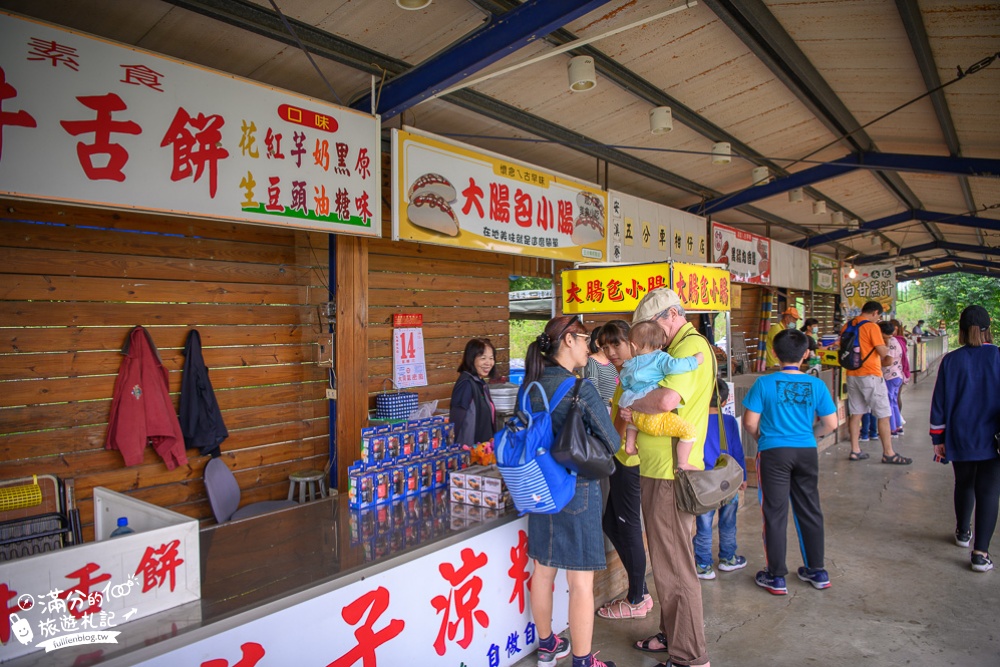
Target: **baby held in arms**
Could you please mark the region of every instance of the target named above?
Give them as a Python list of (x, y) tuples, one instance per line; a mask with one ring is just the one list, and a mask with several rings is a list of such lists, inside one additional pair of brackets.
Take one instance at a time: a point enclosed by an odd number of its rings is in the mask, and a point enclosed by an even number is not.
[[(619, 378), (623, 390), (618, 404), (619, 408), (627, 408), (656, 388), (665, 376), (690, 372), (705, 361), (702, 353), (682, 358), (676, 358), (661, 350), (666, 344), (666, 334), (656, 322), (641, 322), (632, 327), (629, 334), (629, 341), (634, 357), (624, 363)], [(625, 452), (630, 456), (637, 453), (636, 438), (638, 429), (652, 436), (667, 436), (679, 438), (677, 454), (678, 461), (686, 461), (694, 443), (695, 429), (691, 423), (672, 412), (652, 414), (633, 411), (626, 431)]]

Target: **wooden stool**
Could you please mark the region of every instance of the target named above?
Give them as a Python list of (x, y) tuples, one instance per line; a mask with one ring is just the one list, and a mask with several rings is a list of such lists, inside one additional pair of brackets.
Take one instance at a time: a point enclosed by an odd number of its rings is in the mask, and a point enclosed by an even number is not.
[(312, 501), (327, 497), (327, 487), (326, 472), (318, 470), (308, 470), (306, 471), (296, 472), (289, 475), (290, 483), (288, 496), (288, 500), (293, 500), (295, 495), (296, 485), (298, 485), (298, 503), (305, 504), (307, 493), (310, 501)]

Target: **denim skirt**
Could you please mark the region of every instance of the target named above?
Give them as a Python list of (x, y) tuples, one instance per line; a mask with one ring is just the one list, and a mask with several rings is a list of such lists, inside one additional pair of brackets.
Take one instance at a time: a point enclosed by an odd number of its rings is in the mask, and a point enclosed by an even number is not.
[(554, 514), (528, 514), (528, 553), (530, 557), (543, 565), (566, 570), (601, 570), (606, 568), (604, 541), (601, 524), (602, 495), (599, 481), (577, 477), (574, 497), (561, 512)]

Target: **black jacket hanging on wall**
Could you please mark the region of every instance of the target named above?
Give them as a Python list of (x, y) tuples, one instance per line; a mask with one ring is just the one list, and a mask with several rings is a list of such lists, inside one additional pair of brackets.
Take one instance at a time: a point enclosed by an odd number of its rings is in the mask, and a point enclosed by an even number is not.
[(197, 330), (190, 330), (184, 350), (185, 359), (184, 363), (180, 399), (180, 421), (186, 448), (198, 448), (202, 455), (210, 455), (214, 458), (220, 456), (220, 445), (229, 435), (214, 393), (202, 355), (200, 335)]

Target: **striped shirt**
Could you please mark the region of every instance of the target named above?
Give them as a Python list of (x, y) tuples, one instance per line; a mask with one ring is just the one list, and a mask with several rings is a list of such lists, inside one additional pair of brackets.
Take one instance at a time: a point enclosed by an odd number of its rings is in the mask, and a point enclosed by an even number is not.
[(584, 377), (589, 379), (594, 384), (605, 403), (609, 405), (618, 383), (618, 372), (614, 366), (609, 362), (603, 364), (590, 357), (585, 368)]

